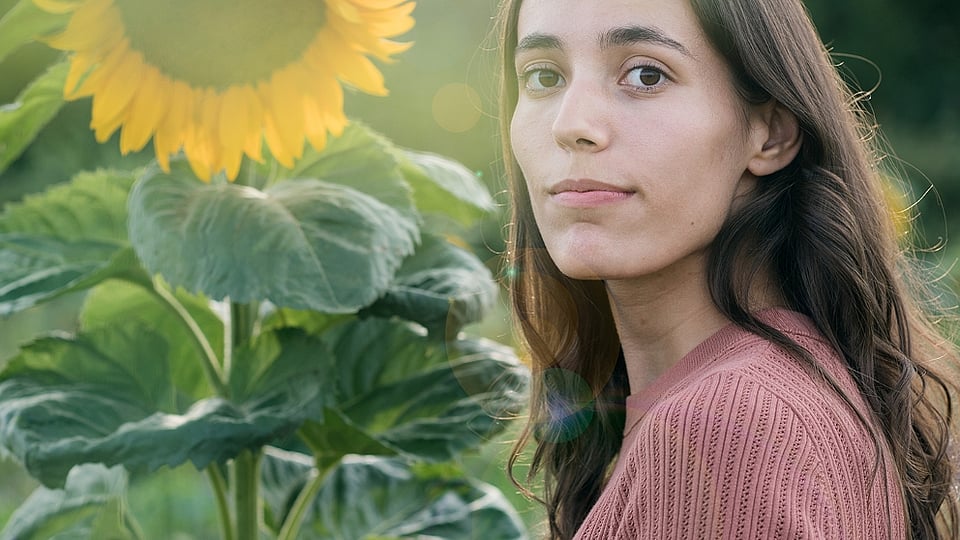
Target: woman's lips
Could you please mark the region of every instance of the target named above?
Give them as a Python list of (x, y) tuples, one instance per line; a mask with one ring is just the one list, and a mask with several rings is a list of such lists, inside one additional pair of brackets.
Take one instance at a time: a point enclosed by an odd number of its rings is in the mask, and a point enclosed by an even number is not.
[(630, 198), (635, 192), (629, 189), (590, 179), (578, 179), (576, 180), (564, 180), (549, 189), (550, 198), (554, 202), (562, 206), (577, 208), (586, 208), (613, 204)]

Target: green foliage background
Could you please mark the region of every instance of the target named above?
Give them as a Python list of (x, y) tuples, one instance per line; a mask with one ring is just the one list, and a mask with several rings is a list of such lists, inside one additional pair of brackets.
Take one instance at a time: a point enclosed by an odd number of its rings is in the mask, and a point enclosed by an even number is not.
[[(960, 245), (953, 239), (960, 234), (960, 79), (960, 3), (937, 0), (917, 0), (907, 3), (897, 0), (807, 0), (807, 4), (822, 34), (853, 83), (864, 89), (875, 89), (867, 102), (891, 147), (888, 165), (900, 170), (912, 189), (911, 200), (922, 197), (918, 203), (920, 246), (933, 247), (945, 241), (945, 249), (931, 257), (946, 269), (960, 256)], [(392, 95), (384, 99), (357, 94), (347, 96), (348, 115), (360, 118), (401, 146), (449, 155), (481, 174), (501, 203), (505, 203), (497, 170), (495, 54), (488, 36), (496, 0), (420, 0), (416, 10), (417, 26), (405, 37), (417, 43), (394, 64), (382, 67)], [(148, 157), (137, 155), (120, 158), (115, 141), (99, 146), (85, 127), (89, 120), (89, 101), (68, 104), (21, 158), (0, 175), (0, 202), (18, 200), (25, 194), (42, 190), (46, 184), (65, 180), (78, 170), (111, 163), (143, 163)], [(136, 488), (132, 504), (151, 508), (147, 530), (165, 530), (168, 538), (214, 536), (215, 524), (201, 522), (213, 513), (197, 509), (210, 502), (205, 487), (175, 470)], [(18, 343), (42, 330), (56, 328), (71, 330), (80, 299), (67, 296), (50, 305), (0, 320), (0, 366), (15, 351)], [(0, 64), (0, 103), (8, 103), (57, 53), (36, 43), (17, 51)], [(35, 485), (15, 468), (0, 461), (0, 524)], [(476, 253), (494, 269), (502, 246), (502, 211), (467, 238)], [(500, 443), (468, 464), (509, 493), (501, 468), (506, 445)], [(503, 308), (478, 326), (493, 339), (510, 340)], [(465, 120), (468, 129), (454, 132), (444, 128), (451, 118)], [(537, 520), (537, 511), (520, 509), (531, 524)], [(0, 15), (10, 8), (14, 0), (0, 0)], [(477, 94), (471, 95), (460, 86), (447, 85), (469, 85)]]

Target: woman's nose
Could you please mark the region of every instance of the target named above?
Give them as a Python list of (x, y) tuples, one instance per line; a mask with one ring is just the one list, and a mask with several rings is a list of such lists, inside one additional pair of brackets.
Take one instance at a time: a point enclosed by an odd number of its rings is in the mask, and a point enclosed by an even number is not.
[(604, 98), (602, 89), (595, 85), (572, 82), (564, 89), (558, 111), (552, 126), (554, 138), (557, 144), (566, 150), (595, 152), (603, 149), (609, 144), (610, 126), (604, 113)]

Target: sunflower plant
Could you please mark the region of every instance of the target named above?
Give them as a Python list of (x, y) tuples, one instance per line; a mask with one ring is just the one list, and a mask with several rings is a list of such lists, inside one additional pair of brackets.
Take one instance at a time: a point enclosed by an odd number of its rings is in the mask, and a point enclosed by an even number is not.
[(523, 538), (521, 522), (499, 491), (463, 473), (456, 459), (500, 430), (520, 405), (528, 377), (510, 348), (463, 333), (464, 325), (480, 320), (496, 299), (496, 287), (484, 263), (455, 241), (455, 229), (467, 227), (494, 207), (489, 193), (469, 170), (448, 158), (398, 147), (343, 113), (343, 85), (373, 94), (385, 94), (383, 78), (371, 58), (387, 62), (408, 46), (391, 40), (414, 25), (407, 0), (290, 0), (279, 3), (239, 0), (21, 0), (0, 19), (0, 57), (35, 38), (64, 53), (10, 104), (0, 108), (0, 172), (16, 160), (67, 100), (92, 98), (92, 128), (98, 141), (133, 153), (152, 143), (153, 160), (139, 167), (89, 170), (4, 208), (0, 216), (0, 316), (21, 311), (69, 293), (85, 293), (75, 332), (36, 336), (0, 367), (0, 451), (15, 458), (42, 485), (11, 517), (0, 538), (145, 538), (125, 499), (128, 485), (160, 469), (190, 462), (207, 477), (223, 538)]

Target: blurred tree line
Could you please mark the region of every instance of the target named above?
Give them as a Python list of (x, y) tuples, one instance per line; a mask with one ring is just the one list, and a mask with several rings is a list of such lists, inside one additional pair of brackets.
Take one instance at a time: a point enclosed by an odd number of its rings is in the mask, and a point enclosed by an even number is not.
[(944, 262), (948, 267), (960, 253), (960, 178), (960, 25), (960, 3), (935, 0), (915, 0), (908, 2), (889, 0), (849, 0), (842, 2), (827, 0), (806, 0), (824, 40), (844, 65), (865, 91), (880, 83), (870, 98), (869, 105), (891, 146), (893, 157), (902, 160), (901, 166), (911, 183), (916, 197), (924, 194), (932, 184), (934, 189), (918, 205), (920, 229), (926, 246), (932, 246), (942, 239), (947, 241)]

